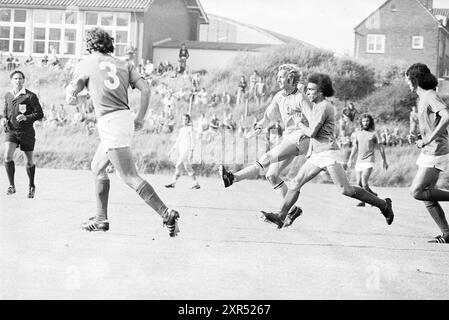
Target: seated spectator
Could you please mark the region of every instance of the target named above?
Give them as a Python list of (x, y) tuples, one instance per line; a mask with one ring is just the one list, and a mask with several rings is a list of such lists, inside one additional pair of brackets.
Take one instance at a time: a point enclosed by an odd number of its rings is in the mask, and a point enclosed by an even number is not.
[(206, 106), (208, 102), (208, 94), (205, 88), (203, 87), (198, 94), (198, 100), (197, 98), (198, 103), (202, 106)]
[(233, 118), (233, 117), (232, 113), (229, 113), (228, 115), (224, 117), (224, 122), (223, 120), (222, 126), (225, 130), (229, 130), (233, 132), (236, 130), (237, 125)]
[(78, 125), (85, 121), (85, 117), (78, 106), (76, 106), (76, 109), (74, 114), (73, 115), (71, 124), (74, 125)]
[(15, 60), (12, 54), (13, 53), (9, 53), (9, 55), (6, 60), (7, 70), (10, 71), (14, 70), (16, 68), (15, 64)]
[(24, 64), (27, 65), (34, 65), (34, 61), (31, 55), (25, 60)]
[(58, 58), (57, 58), (55, 54), (52, 54), (50, 57), (50, 58), (48, 62), (49, 66), (55, 69), (59, 69), (60, 67), (60, 62)]
[(212, 131), (217, 132), (220, 126), (220, 121), (216, 115), (217, 114), (213, 114), (213, 115), (209, 123), (209, 131)]
[(48, 66), (49, 60), (47, 55), (44, 55), (44, 56), (41, 61), (41, 66)]

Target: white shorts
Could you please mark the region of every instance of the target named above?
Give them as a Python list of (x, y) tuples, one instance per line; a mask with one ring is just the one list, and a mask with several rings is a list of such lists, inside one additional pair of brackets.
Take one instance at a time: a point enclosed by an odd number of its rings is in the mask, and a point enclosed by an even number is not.
[(306, 137), (308, 136), (303, 136), (303, 137), (300, 141), (299, 138), (301, 134), (302, 134), (300, 130), (296, 130), (283, 136), (282, 142), (288, 141), (289, 143), (294, 144), (298, 147), (299, 151), (299, 154), (304, 155), (307, 153), (309, 146), (310, 138)]
[(132, 139), (134, 134), (134, 120), (130, 110), (121, 110), (119, 111), (112, 112), (103, 116), (98, 119), (98, 130), (101, 142), (101, 146), (106, 152), (112, 149), (122, 148), (131, 146)]
[(362, 172), (368, 169), (373, 168), (374, 168), (374, 163), (372, 162), (357, 162), (355, 165), (355, 170), (358, 172)]
[(329, 151), (325, 151), (317, 153), (313, 153), (307, 161), (312, 164), (322, 169), (328, 166), (339, 163), (344, 163), (344, 159), (343, 161), (340, 150), (327, 150)]
[(443, 171), (448, 171), (449, 158), (449, 154), (439, 156), (429, 155), (428, 155), (421, 153), (418, 158), (416, 162), (416, 163), (419, 167), (430, 168), (434, 168)]

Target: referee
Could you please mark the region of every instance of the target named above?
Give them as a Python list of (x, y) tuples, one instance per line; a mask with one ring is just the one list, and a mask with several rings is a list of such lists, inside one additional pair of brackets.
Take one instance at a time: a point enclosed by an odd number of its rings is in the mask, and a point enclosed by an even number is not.
[(10, 185), (7, 190), (7, 196), (16, 193), (14, 179), (15, 169), (15, 165), (13, 160), (15, 149), (19, 147), (24, 153), (26, 157), (26, 169), (29, 180), (29, 189), (28, 198), (34, 198), (35, 190), (34, 178), (35, 174), (35, 165), (33, 159), (33, 153), (35, 142), (35, 133), (33, 125), (34, 122), (43, 118), (43, 111), (36, 95), (24, 87), (25, 76), (23, 72), (16, 70), (11, 73), (10, 77), (13, 89), (5, 94), (4, 117), (1, 121), (5, 129), (5, 166)]

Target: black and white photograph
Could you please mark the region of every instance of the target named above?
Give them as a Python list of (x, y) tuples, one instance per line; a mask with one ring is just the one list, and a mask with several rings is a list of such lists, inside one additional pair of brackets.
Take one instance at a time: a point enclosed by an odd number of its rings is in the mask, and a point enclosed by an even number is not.
[(0, 300), (121, 300), (172, 301), (165, 312), (188, 319), (240, 316), (273, 317), (280, 308), (275, 303), (309, 300), (449, 300), (449, 286), (449, 148), (449, 0), (0, 0)]

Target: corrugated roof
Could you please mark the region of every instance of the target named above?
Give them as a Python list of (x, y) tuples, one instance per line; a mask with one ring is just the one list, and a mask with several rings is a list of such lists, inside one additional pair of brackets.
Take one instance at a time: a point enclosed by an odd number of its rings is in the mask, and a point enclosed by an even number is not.
[(262, 48), (266, 47), (270, 47), (272, 45), (262, 44), (252, 44), (236, 43), (216, 42), (194, 41), (180, 41), (172, 40), (165, 42), (161, 43), (154, 46), (156, 48), (180, 48), (182, 43), (186, 44), (187, 49), (195, 49), (218, 50), (245, 51), (255, 51)]
[(146, 11), (153, 1), (154, 0), (0, 0), (0, 7), (8, 7), (13, 6), (18, 7), (37, 8), (35, 7), (44, 8), (67, 8), (69, 7), (83, 9), (89, 8), (102, 9), (119, 9), (129, 11), (131, 10), (136, 11)]

